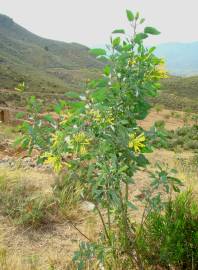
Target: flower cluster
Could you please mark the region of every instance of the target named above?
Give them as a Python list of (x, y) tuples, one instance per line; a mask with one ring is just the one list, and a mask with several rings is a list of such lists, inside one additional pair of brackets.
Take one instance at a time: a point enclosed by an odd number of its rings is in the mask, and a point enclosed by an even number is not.
[(144, 133), (141, 133), (141, 134), (137, 136), (136, 133), (131, 133), (133, 134), (129, 134), (129, 138), (128, 147), (133, 149), (136, 152), (134, 153), (138, 153), (142, 150), (141, 149), (145, 147), (145, 144), (142, 142), (145, 142), (146, 139)]
[(76, 153), (79, 153), (81, 155), (85, 155), (87, 153), (87, 149), (90, 144), (90, 140), (85, 133), (86, 132), (80, 131), (82, 132), (79, 132), (73, 135), (73, 136), (70, 142), (70, 147), (72, 147)]
[(114, 121), (115, 120), (111, 111), (109, 111), (106, 115), (102, 115), (100, 111), (98, 110), (90, 109), (92, 110), (88, 111), (88, 116), (89, 114), (92, 118), (92, 121), (97, 122), (95, 123), (102, 124), (113, 125)]

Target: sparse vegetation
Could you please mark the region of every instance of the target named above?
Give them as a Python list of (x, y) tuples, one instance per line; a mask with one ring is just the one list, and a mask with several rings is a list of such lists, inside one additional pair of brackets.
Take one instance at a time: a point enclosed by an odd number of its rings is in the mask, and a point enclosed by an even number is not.
[[(31, 176), (29, 169), (23, 170), (20, 163), (16, 166), (13, 160), (8, 168), (0, 167), (0, 215), (5, 223), (3, 229), (8, 225), (17, 229), (14, 233), (18, 235), (23, 230), (20, 237), (29, 241), (40, 241), (47, 233), (43, 250), (49, 248), (49, 238), (55, 238), (58, 233), (57, 227), (61, 226), (58, 246), (52, 244), (52, 252), (57, 251), (57, 258), (41, 252), (33, 252), (24, 257), (23, 251), (18, 260), (9, 253), (10, 245), (0, 245), (0, 267), (4, 270), (58, 270), (73, 269), (77, 270), (97, 269), (113, 269), (117, 270), (134, 269), (184, 269), (195, 270), (198, 266), (198, 206), (196, 200), (196, 190), (178, 192), (188, 186), (186, 179), (191, 174), (196, 182), (198, 160), (196, 155), (198, 137), (197, 118), (194, 107), (185, 109), (185, 113), (172, 112), (161, 117), (165, 102), (162, 95), (154, 108), (157, 118), (153, 126), (145, 130), (140, 122), (145, 120), (150, 108), (149, 99), (157, 94), (159, 87), (159, 80), (166, 77), (166, 72), (160, 68), (162, 61), (154, 55), (154, 48), (144, 48), (144, 40), (150, 35), (158, 35), (159, 31), (152, 27), (144, 27), (143, 32), (138, 33), (137, 28), (145, 22), (139, 14), (127, 10), (126, 14), (133, 33), (130, 40), (123, 29), (118, 29), (112, 32), (111, 45), (108, 50), (94, 49), (90, 52), (98, 58), (105, 58), (107, 64), (100, 79), (83, 81), (88, 90), (80, 94), (74, 89), (64, 95), (64, 99), (55, 105), (51, 103), (47, 105), (49, 111), (53, 109), (53, 113), (43, 114), (43, 102), (34, 96), (28, 99), (27, 114), (24, 121), (17, 130), (2, 124), (0, 131), (3, 140), (15, 138), (16, 132), (20, 135), (16, 142), (25, 155), (36, 155), (37, 163), (33, 163), (34, 170), (42, 169), (41, 182), (36, 184)], [(23, 35), (23, 43), (35, 49), (34, 45), (38, 46), (38, 59), (32, 59), (32, 54), (21, 57), (21, 67), (27, 70), (38, 61), (41, 68), (37, 74), (47, 77), (49, 72), (59, 80), (64, 80), (68, 67), (64, 66), (59, 67), (63, 62), (62, 52), (66, 52), (65, 44), (45, 40), (37, 37), (16, 25), (9, 18), (0, 16), (0, 20), (16, 39), (16, 46), (18, 46), (18, 37), (10, 28), (10, 23), (18, 34)], [(71, 49), (73, 54), (77, 54), (76, 63), (72, 57), (72, 72), (75, 70), (71, 85), (74, 86), (81, 75), (83, 63), (78, 56), (78, 51), (83, 50), (83, 56), (97, 72), (104, 66), (100, 61), (92, 57), (86, 49), (77, 44), (72, 44), (66, 49)], [(155, 166), (151, 156), (157, 153), (155, 149), (165, 148), (175, 151), (174, 161), (179, 173), (174, 169), (170, 169), (166, 163), (161, 164), (158, 160)], [(31, 93), (25, 78), (21, 78), (17, 83), (18, 99), (21, 105)], [(174, 119), (179, 121), (185, 125), (173, 131), (166, 131), (166, 119)], [(179, 155), (178, 148), (183, 151), (192, 151), (187, 158)], [(21, 54), (19, 50), (14, 55), (10, 46), (7, 53), (15, 58)], [(46, 54), (50, 61), (59, 66), (51, 67), (45, 60)], [(61, 229), (69, 225), (69, 236)], [(60, 91), (59, 86), (55, 84), (52, 91)], [(65, 259), (68, 251), (64, 251), (68, 244), (69, 258)], [(158, 153), (174, 152), (160, 149)], [(31, 62), (27, 66), (22, 64), (23, 61)], [(87, 63), (85, 74), (90, 67)], [(43, 182), (44, 174), (48, 181)], [(63, 240), (71, 242), (64, 245)], [(159, 157), (167, 162), (166, 157)], [(71, 261), (73, 250), (75, 255)], [(44, 263), (40, 260), (45, 256)], [(179, 104), (173, 104), (175, 109)], [(79, 236), (74, 236), (74, 230)], [(184, 96), (188, 93), (185, 88)], [(25, 114), (17, 115), (22, 118)], [(191, 101), (188, 95), (189, 105)], [(34, 233), (39, 234), (35, 238)], [(50, 176), (53, 181), (49, 182)], [(77, 65), (80, 69), (76, 70)]]
[(6, 174), (2, 173), (0, 176), (0, 209), (2, 214), (6, 215), (15, 220), (16, 224), (21, 224), (27, 226), (37, 227), (47, 222), (47, 212), (50, 212), (51, 208), (51, 199), (45, 196), (38, 192), (34, 186), (25, 182), (20, 181), (20, 178), (16, 177), (17, 178), (11, 178)]
[(169, 133), (168, 140), (168, 148), (173, 149), (180, 147), (182, 149), (187, 150), (191, 150), (195, 152), (198, 152), (198, 126), (196, 125), (192, 125), (194, 126), (185, 126)]
[[(151, 184), (141, 191), (143, 196), (131, 198), (129, 192), (135, 182), (135, 174), (148, 167), (149, 161), (143, 153), (152, 151), (153, 140), (158, 136), (161, 144), (165, 125), (163, 120), (156, 122), (154, 128), (147, 132), (137, 125), (137, 120), (145, 119), (148, 113), (149, 106), (147, 97), (155, 95), (159, 87), (158, 80), (166, 76), (165, 72), (158, 69), (162, 61), (153, 55), (153, 49), (146, 49), (143, 45), (143, 41), (150, 34), (159, 34), (157, 29), (150, 27), (144, 27), (144, 33), (136, 33), (137, 25), (143, 23), (138, 13), (134, 15), (131, 11), (127, 10), (127, 15), (129, 22), (136, 21), (132, 27), (135, 33), (131, 40), (123, 40), (118, 36), (111, 39), (112, 52), (108, 55), (104, 49), (95, 49), (91, 51), (98, 56), (105, 56), (111, 64), (104, 67), (103, 78), (88, 83), (88, 90), (85, 95), (80, 97), (81, 102), (63, 101), (54, 108), (59, 117), (55, 120), (49, 117), (41, 118), (39, 114), (40, 109), (35, 99), (30, 101), (30, 115), (32, 123), (23, 127), (24, 136), (22, 142), (26, 141), (31, 153), (34, 147), (40, 150), (39, 162), (51, 165), (57, 173), (64, 173), (64, 177), (54, 190), (59, 199), (61, 209), (65, 208), (64, 198), (75, 198), (79, 201), (81, 196), (85, 198), (92, 203), (102, 226), (102, 231), (94, 241), (80, 231), (80, 233), (86, 238), (86, 242), (81, 242), (79, 249), (74, 256), (73, 261), (75, 269), (85, 269), (102, 267), (106, 269), (144, 269), (144, 256), (135, 240), (138, 230), (143, 231), (147, 223), (149, 215), (162, 213), (167, 210), (166, 205), (171, 203), (173, 194), (180, 191), (181, 181), (175, 177), (176, 170), (169, 170), (158, 163), (156, 171), (150, 171)], [(135, 198), (141, 202), (145, 209), (142, 216), (142, 221), (139, 229), (130, 215), (136, 207), (134, 203)], [(163, 265), (164, 261), (160, 258), (159, 262), (154, 261), (154, 265)], [(113, 34), (124, 34), (124, 30), (114, 30)], [(185, 265), (184, 256), (180, 259), (181, 265)], [(145, 92), (144, 83), (150, 91)], [(143, 77), (139, 77), (140, 70)], [(70, 189), (70, 181), (72, 189), (72, 193)], [(147, 244), (145, 248), (150, 248)], [(48, 124), (46, 129), (46, 120)]]
[(61, 219), (73, 220), (77, 220), (79, 213), (77, 209), (79, 209), (80, 197), (82, 189), (78, 183), (66, 181), (62, 177), (58, 177), (52, 187), (52, 191), (49, 195), (42, 192), (32, 183), (28, 183), (25, 179), (21, 178), (20, 173), (17, 173), (17, 169), (14, 173), (9, 173), (5, 170), (0, 170), (0, 210), (1, 214), (7, 216), (13, 220), (16, 225), (22, 225), (26, 227), (30, 226), (31, 227), (36, 229), (43, 226)]
[(198, 101), (197, 87), (198, 83), (198, 76), (193, 76), (195, 77), (171, 77), (167, 79), (163, 79), (161, 83), (162, 87), (162, 91), (158, 97), (154, 99), (152, 99), (153, 104), (157, 104), (159, 107), (159, 104), (163, 105), (166, 108), (173, 110), (185, 111), (189, 109), (190, 108), (192, 112), (198, 112), (198, 105), (197, 107)]

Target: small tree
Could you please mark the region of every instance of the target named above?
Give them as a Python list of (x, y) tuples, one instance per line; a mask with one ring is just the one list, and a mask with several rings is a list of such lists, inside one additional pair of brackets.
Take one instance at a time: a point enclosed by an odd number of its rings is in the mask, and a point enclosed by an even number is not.
[[(38, 161), (51, 164), (57, 173), (64, 169), (65, 174), (70, 181), (80, 181), (84, 187), (83, 196), (93, 203), (103, 226), (103, 230), (96, 242), (89, 241), (81, 244), (80, 250), (74, 255), (75, 269), (88, 269), (93, 264), (102, 269), (130, 269), (134, 268), (143, 269), (143, 264), (136, 248), (136, 228), (130, 214), (136, 207), (130, 197), (130, 188), (135, 182), (135, 173), (150, 164), (144, 154), (152, 151), (150, 143), (154, 135), (154, 131), (146, 132), (138, 125), (138, 121), (146, 117), (150, 108), (148, 97), (155, 96), (160, 86), (159, 80), (167, 75), (160, 68), (161, 60), (154, 55), (155, 48), (146, 48), (143, 44), (144, 40), (151, 35), (158, 35), (159, 31), (152, 27), (145, 27), (143, 31), (138, 33), (138, 27), (144, 23), (144, 19), (140, 17), (139, 13), (134, 14), (127, 9), (127, 16), (133, 35), (129, 35), (122, 29), (113, 30), (110, 46), (106, 49), (94, 49), (90, 52), (100, 58), (106, 58), (108, 65), (104, 68), (102, 78), (88, 83), (88, 88), (84, 96), (79, 96), (75, 93), (68, 93), (68, 97), (77, 98), (77, 102), (67, 101), (56, 105), (55, 110), (60, 118), (55, 121), (50, 115), (38, 120), (38, 108), (35, 104), (35, 100), (31, 100), (31, 107), (35, 113), (31, 113), (32, 125), (26, 123), (23, 127), (26, 134), (22, 141), (31, 148), (35, 147), (42, 151)], [(167, 193), (173, 188), (178, 192), (177, 186), (180, 182), (160, 167), (158, 172), (151, 174), (152, 181), (151, 188), (145, 192), (145, 201), (146, 209), (142, 218), (143, 223), (147, 210), (160, 205), (160, 193), (154, 193), (161, 185)]]

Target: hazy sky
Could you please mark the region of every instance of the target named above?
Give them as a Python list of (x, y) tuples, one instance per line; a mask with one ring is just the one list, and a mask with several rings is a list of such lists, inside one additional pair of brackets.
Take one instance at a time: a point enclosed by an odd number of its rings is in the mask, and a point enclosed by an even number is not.
[(69, 42), (78, 42), (90, 46), (96, 46), (100, 44), (105, 44), (109, 42), (109, 36), (112, 30), (116, 28), (121, 28), (126, 25), (125, 14), (126, 8), (140, 12), (147, 20), (147, 24), (157, 27), (162, 33), (161, 36), (150, 41), (160, 43), (164, 42), (177, 41), (183, 42), (198, 41), (198, 0), (0, 0), (0, 12), (13, 18), (15, 21), (29, 30), (41, 36), (53, 39)]

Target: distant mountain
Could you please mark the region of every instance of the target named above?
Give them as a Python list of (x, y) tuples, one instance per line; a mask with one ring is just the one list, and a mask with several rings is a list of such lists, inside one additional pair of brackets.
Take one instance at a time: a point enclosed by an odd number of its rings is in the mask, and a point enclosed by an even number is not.
[(162, 44), (157, 46), (156, 54), (161, 57), (163, 57), (166, 61), (166, 65), (169, 72), (173, 75), (180, 75), (185, 76), (194, 75), (198, 75), (198, 42), (195, 42), (191, 43), (170, 43)]
[(90, 55), (88, 47), (75, 43), (66, 43), (42, 38), (30, 32), (14, 22), (11, 18), (0, 14), (0, 88), (14, 89), (14, 88), (20, 81), (25, 81), (28, 86), (29, 91), (52, 93), (60, 92), (64, 92), (68, 90), (79, 90), (81, 89), (86, 78), (90, 78), (95, 77), (103, 65), (103, 63)]

